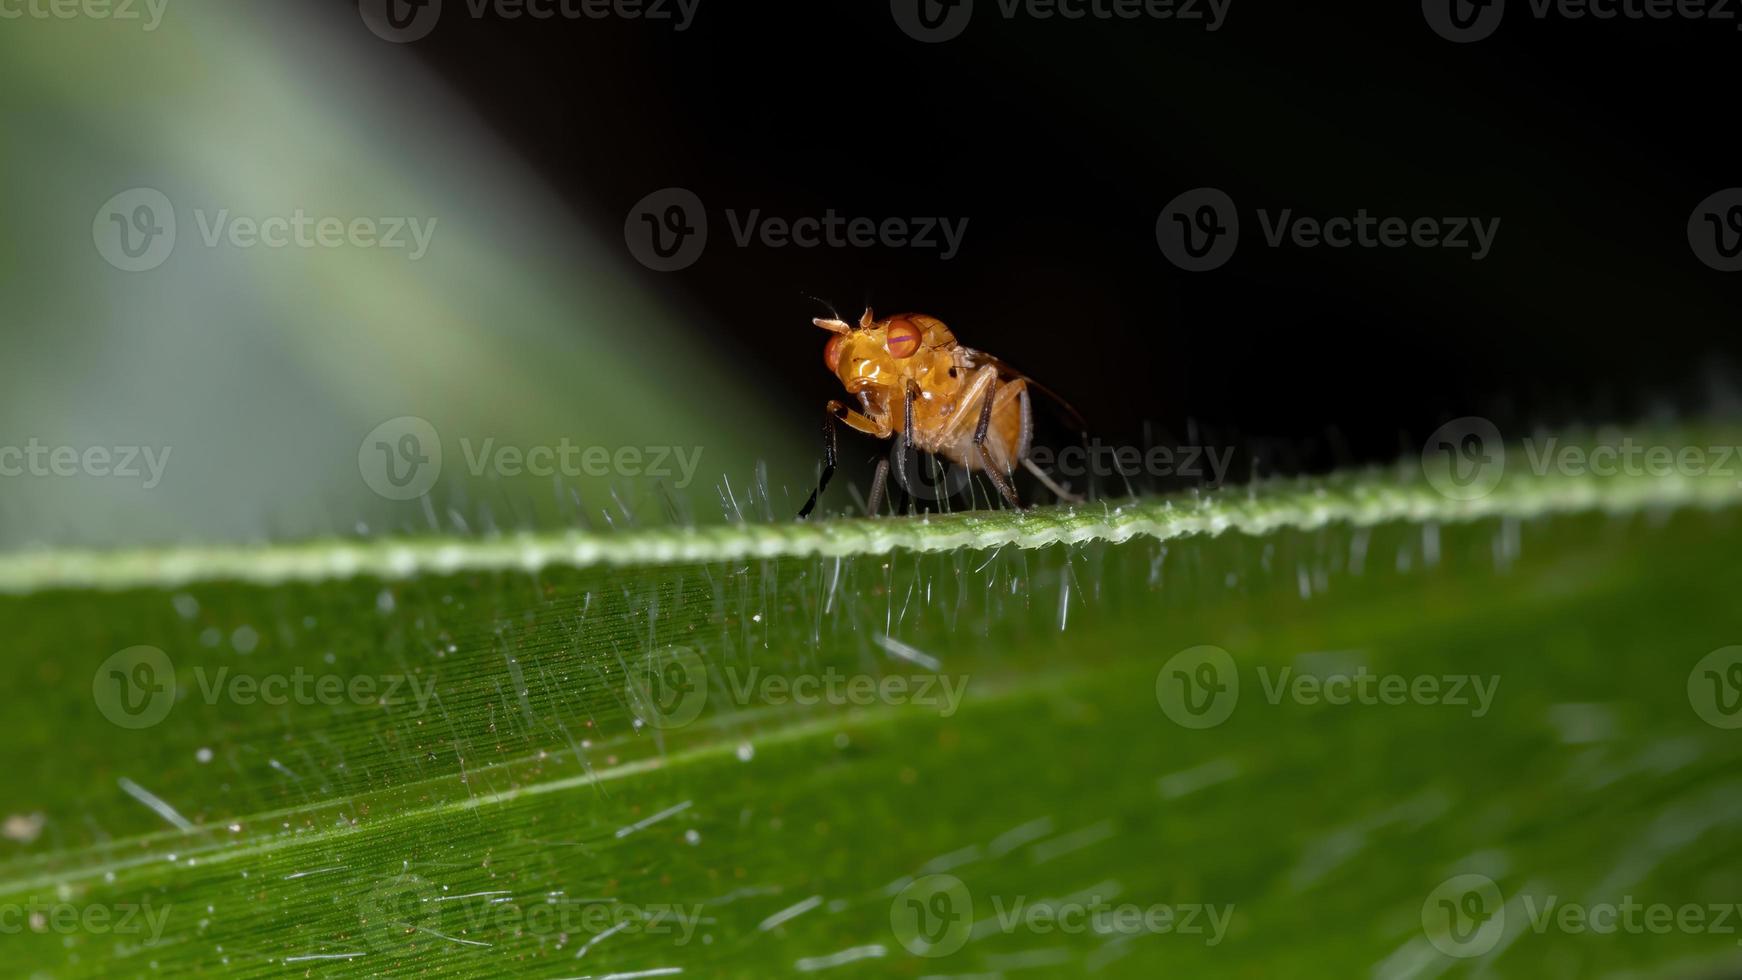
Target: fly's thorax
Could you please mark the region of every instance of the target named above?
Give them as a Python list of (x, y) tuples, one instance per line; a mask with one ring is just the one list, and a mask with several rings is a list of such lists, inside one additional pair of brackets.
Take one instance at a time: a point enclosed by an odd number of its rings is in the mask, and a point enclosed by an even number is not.
[(956, 347), (957, 341), (953, 334), (943, 322), (934, 317), (921, 314), (908, 314), (898, 318), (892, 318), (889, 322), (893, 323), (899, 320), (905, 320), (921, 331), (924, 347), (932, 349), (944, 349)]
[(913, 377), (918, 386), (934, 400), (952, 401), (964, 386), (970, 372), (957, 368), (952, 352), (944, 350), (932, 351), (928, 350), (913, 359), (912, 367)]

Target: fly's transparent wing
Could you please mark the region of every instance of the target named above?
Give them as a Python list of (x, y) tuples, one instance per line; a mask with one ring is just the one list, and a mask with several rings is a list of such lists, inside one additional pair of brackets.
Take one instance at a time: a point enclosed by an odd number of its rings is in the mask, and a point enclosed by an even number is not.
[(985, 366), (996, 367), (1001, 380), (1024, 379), (1030, 388), (1037, 391), (1058, 405), (1065, 413), (1071, 425), (1081, 432), (1087, 430), (1087, 425), (1081, 414), (1072, 405), (1056, 392), (1037, 381), (1031, 376), (1015, 368), (998, 358), (979, 350), (963, 346), (958, 348), (964, 365), (975, 369)]

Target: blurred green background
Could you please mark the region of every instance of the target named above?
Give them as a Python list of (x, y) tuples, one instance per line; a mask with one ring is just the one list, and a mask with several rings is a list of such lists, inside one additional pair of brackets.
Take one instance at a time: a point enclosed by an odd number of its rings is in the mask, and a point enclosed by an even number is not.
[[(117, 477), (10, 477), (0, 495), (0, 546), (128, 544), (297, 537), (378, 529), (456, 527), (452, 512), (472, 528), (575, 521), (573, 490), (600, 524), (614, 488), (640, 521), (664, 519), (651, 479), (592, 477), (580, 466), (568, 480), (471, 472), (464, 450), (485, 445), (669, 446), (702, 453), (691, 486), (695, 520), (719, 520), (722, 475), (743, 495), (763, 459), (778, 479), (801, 485), (814, 468), (813, 427), (777, 411), (706, 349), (709, 319), (636, 265), (622, 246), (620, 218), (575, 214), (407, 50), (284, 8), (207, 0), (171, 0), (160, 22), (93, 19), (15, 19), (0, 24), (0, 223), (0, 427), (5, 445), (168, 448), (161, 484)], [(225, 219), (291, 216), (417, 219), (429, 233), (426, 253), (350, 244), (329, 248), (208, 245), (206, 232)], [(359, 445), (379, 423), (407, 415), (430, 421), (445, 451), (433, 505), (384, 500), (359, 475)], [(121, 271), (99, 253), (92, 228), (111, 196), (141, 186), (162, 192), (175, 211), (174, 251), (150, 271)]]

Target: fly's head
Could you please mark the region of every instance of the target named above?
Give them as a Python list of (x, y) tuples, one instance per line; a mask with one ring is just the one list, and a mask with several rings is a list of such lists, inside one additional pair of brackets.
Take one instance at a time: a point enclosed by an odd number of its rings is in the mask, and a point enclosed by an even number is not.
[(833, 333), (824, 350), (824, 364), (837, 376), (849, 393), (886, 401), (892, 392), (900, 391), (906, 381), (926, 376), (936, 357), (949, 358), (956, 344), (954, 337), (940, 320), (921, 314), (905, 314), (878, 320), (868, 307), (856, 326), (841, 320), (819, 318), (813, 321), (818, 326)]

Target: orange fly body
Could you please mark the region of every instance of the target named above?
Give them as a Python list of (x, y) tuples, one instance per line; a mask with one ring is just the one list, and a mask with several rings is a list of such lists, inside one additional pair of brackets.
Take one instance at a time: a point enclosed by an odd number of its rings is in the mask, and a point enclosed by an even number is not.
[[(984, 472), (1011, 507), (1022, 507), (1011, 480), (1016, 466), (1024, 465), (1062, 499), (1079, 500), (1058, 486), (1027, 458), (1033, 437), (1029, 388), (1050, 393), (996, 358), (960, 344), (946, 325), (935, 317), (912, 312), (879, 320), (868, 307), (856, 326), (842, 320), (818, 318), (812, 322), (834, 334), (824, 348), (824, 361), (858, 405), (836, 400), (827, 402), (825, 421), (825, 459), (821, 478), (798, 516), (808, 516), (832, 476), (836, 462), (835, 429), (838, 422), (879, 439), (896, 438), (904, 474), (911, 447), (957, 463), (970, 472)], [(880, 461), (867, 510), (877, 513), (887, 479), (888, 460)]]

